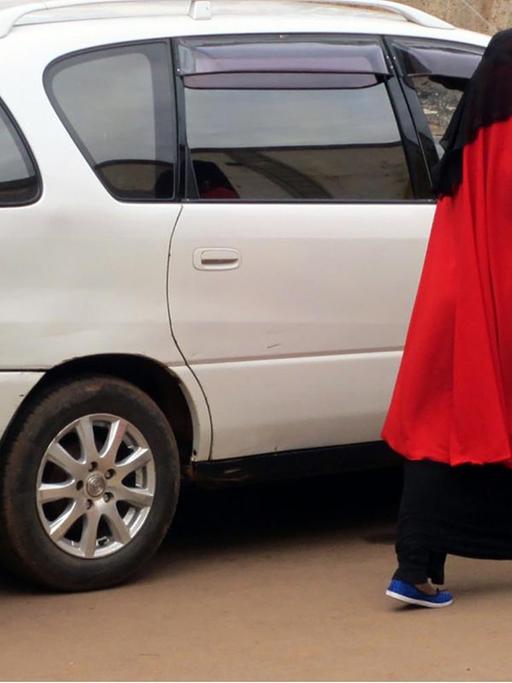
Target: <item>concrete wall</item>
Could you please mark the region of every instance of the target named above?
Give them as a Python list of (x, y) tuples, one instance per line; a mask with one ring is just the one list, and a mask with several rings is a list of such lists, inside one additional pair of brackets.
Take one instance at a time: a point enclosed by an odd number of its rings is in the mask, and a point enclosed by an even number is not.
[(406, 3), (446, 19), (452, 23), (462, 27), (486, 33), (492, 33), (500, 29), (512, 27), (512, 0), (404, 0)]

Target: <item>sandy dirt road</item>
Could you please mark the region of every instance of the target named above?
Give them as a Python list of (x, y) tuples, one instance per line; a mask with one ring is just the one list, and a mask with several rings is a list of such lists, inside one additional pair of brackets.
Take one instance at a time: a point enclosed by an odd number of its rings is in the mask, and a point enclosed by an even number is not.
[(0, 575), (0, 675), (1, 679), (104, 680), (305, 680), (510, 680), (512, 676), (512, 564), (450, 558), (448, 566), (449, 585), (456, 590), (457, 602), (449, 610), (425, 610), (398, 607), (382, 594), (394, 562), (392, 539), (400, 477), (394, 472), (378, 472), (246, 489), (185, 493), (175, 528), (145, 574), (134, 583), (109, 591), (78, 595), (48, 595), (29, 591), (6, 577)]

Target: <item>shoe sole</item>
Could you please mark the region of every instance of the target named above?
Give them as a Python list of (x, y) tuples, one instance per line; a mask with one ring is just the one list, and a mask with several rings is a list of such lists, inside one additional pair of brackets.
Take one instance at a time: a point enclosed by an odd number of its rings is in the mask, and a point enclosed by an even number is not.
[(389, 590), (386, 590), (386, 594), (387, 596), (408, 604), (421, 606), (428, 608), (440, 608), (447, 607), (453, 604), (453, 599), (446, 602), (440, 603), (435, 603), (428, 601), (419, 599), (411, 598)]

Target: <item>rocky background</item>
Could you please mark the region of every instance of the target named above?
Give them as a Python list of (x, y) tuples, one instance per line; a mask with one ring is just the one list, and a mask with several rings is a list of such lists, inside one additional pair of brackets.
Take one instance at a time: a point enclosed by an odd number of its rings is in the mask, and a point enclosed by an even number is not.
[(480, 32), (491, 34), (500, 29), (512, 27), (512, 0), (402, 0), (407, 3), (443, 18), (458, 26)]

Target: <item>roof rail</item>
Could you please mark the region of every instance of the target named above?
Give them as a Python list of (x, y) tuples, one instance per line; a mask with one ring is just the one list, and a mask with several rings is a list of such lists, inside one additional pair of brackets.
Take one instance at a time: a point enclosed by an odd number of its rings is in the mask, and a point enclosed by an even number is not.
[(212, 17), (211, 3), (210, 0), (191, 0), (189, 8), (189, 16), (196, 20), (200, 20), (211, 19)]
[[(17, 22), (24, 16), (33, 12), (76, 6), (84, 6), (96, 4), (126, 2), (125, 0), (4, 0), (0, 5), (0, 38), (6, 36)], [(329, 0), (328, 4), (344, 6), (364, 7), (372, 9), (380, 9), (398, 14), (409, 21), (425, 27), (440, 29), (454, 29), (453, 25), (425, 12), (391, 0)], [(212, 15), (211, 4), (210, 0), (190, 0), (189, 11), (189, 16), (194, 19), (209, 19)], [(299, 2), (312, 3), (320, 0), (299, 0)]]
[[(371, 9), (380, 9), (398, 14), (408, 21), (428, 28), (445, 29), (454, 29), (455, 27), (449, 23), (425, 12), (404, 4), (390, 0), (329, 0), (328, 4), (344, 6), (352, 6), (363, 7)], [(300, 0), (304, 2), (318, 2), (318, 0)]]
[[(126, 2), (126, 0), (8, 0), (0, 3), (0, 38), (5, 37), (22, 17), (33, 12), (77, 6), (84, 6), (97, 4), (117, 2)], [(188, 12), (190, 17), (197, 20), (206, 19), (210, 19), (212, 15), (210, 0), (190, 0), (189, 10)]]
[(76, 6), (83, 5), (98, 4), (105, 2), (126, 2), (126, 0), (47, 0), (43, 1), (35, 0), (11, 0), (13, 1), (3, 2), (0, 6), (0, 38), (5, 37), (11, 30), (18, 20), (24, 16), (33, 12)]

